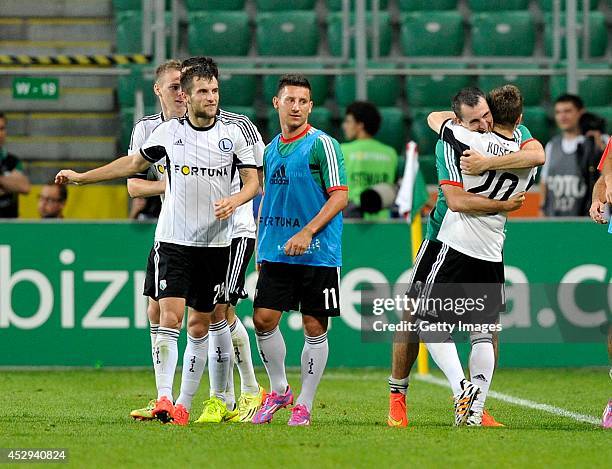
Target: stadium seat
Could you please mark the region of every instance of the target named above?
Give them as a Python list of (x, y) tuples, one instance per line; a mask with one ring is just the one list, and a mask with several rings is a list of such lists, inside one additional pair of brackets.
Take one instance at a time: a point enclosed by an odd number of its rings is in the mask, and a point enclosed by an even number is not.
[(257, 29), (256, 35), (258, 54), (265, 56), (309, 56), (316, 55), (318, 50), (319, 36), (316, 13), (312, 11), (288, 11), (280, 13), (264, 13), (258, 14), (256, 19)]
[(588, 111), (606, 119), (606, 125), (607, 123), (606, 130), (608, 135), (612, 134), (612, 106), (603, 106), (601, 107), (589, 107)]
[(427, 117), (429, 113), (439, 109), (427, 108), (416, 108), (412, 110), (411, 129), (410, 135), (412, 140), (413, 140), (417, 143), (420, 154), (435, 154), (435, 146), (438, 139), (438, 135), (434, 131), (430, 129), (427, 123)]
[(289, 6), (287, 0), (255, 0), (256, 8), (258, 12), (272, 11), (300, 10), (310, 10), (314, 9), (315, 4), (317, 0), (292, 0)]
[(424, 178), (426, 184), (432, 184), (437, 185), (438, 181), (436, 165), (436, 159), (435, 154), (419, 154), (419, 168)]
[(136, 91), (140, 86), (143, 91), (143, 101), (145, 107), (155, 107), (158, 101), (153, 92), (153, 87), (154, 79), (144, 79), (142, 73), (145, 66), (135, 65), (129, 66), (122, 66), (122, 68), (128, 68), (132, 70), (131, 75), (122, 75), (118, 77), (117, 92), (118, 102), (122, 108), (135, 106), (135, 95)]
[[(328, 41), (330, 54), (334, 56), (342, 56), (343, 34), (342, 13), (331, 13), (328, 17)], [(389, 12), (379, 12), (379, 52), (380, 56), (388, 56), (391, 50), (392, 34)], [(373, 40), (371, 36), (371, 27), (373, 23), (372, 15), (369, 12), (366, 17), (369, 33), (367, 44), (368, 55), (372, 57), (372, 46)], [(355, 48), (355, 39), (351, 35), (350, 48), (350, 56), (354, 58)], [(351, 27), (353, 26), (355, 17), (351, 13), (350, 18)]]
[[(605, 17), (603, 13), (597, 11), (589, 13), (589, 26), (590, 30), (589, 53), (589, 57), (602, 57), (606, 54), (608, 36)], [(549, 56), (553, 56), (553, 21), (552, 14), (545, 14), (545, 23), (544, 43), (545, 55)], [(582, 32), (582, 15), (577, 16), (578, 30), (578, 53), (579, 57), (583, 56), (582, 43), (583, 45)], [(561, 42), (561, 59), (565, 58), (566, 45), (565, 36), (562, 32)], [(560, 23), (562, 30), (565, 26), (565, 16), (561, 14)]]
[(380, 107), (379, 109), (382, 119), (381, 126), (375, 138), (392, 147), (401, 155), (403, 155), (406, 142), (406, 132), (405, 117), (401, 109), (396, 107)]
[(404, 14), (401, 18), (401, 23), (400, 41), (402, 53), (407, 56), (458, 56), (463, 52), (464, 44), (463, 19), (460, 13), (453, 11), (429, 11)]
[[(470, 76), (434, 74), (435, 75), (421, 75), (407, 76), (405, 89), (409, 106), (438, 106), (444, 109), (450, 108), (451, 97), (460, 89), (472, 84), (474, 80)], [(415, 66), (412, 68), (447, 68), (466, 69), (468, 66), (461, 64), (451, 64), (447, 65), (431, 65)]]
[(457, 6), (458, 0), (399, 0), (399, 7), (400, 11), (405, 12), (419, 11), (432, 10), (454, 10)]
[[(122, 11), (117, 14), (115, 19), (116, 23), (116, 52), (120, 54), (131, 54), (142, 53), (142, 11)], [(166, 56), (170, 56), (170, 41), (166, 39)], [(171, 21), (171, 13), (167, 12), (165, 16), (166, 25), (169, 25)]]
[[(399, 80), (397, 76), (391, 75), (367, 76), (367, 90), (368, 100), (374, 103), (378, 106), (395, 106), (399, 93)], [(354, 75), (338, 75), (335, 79), (334, 87), (337, 104), (340, 106), (346, 106), (356, 100), (356, 83)], [(393, 68), (394, 64), (378, 64), (370, 63), (369, 67), (386, 68)]]
[(222, 105), (221, 108), (226, 111), (244, 115), (248, 117), (252, 122), (256, 124), (257, 116), (256, 111), (253, 107), (245, 106), (239, 106), (227, 105), (229, 106)]
[[(542, 10), (546, 12), (553, 12), (553, 6), (554, 0), (539, 0), (537, 2)], [(590, 0), (590, 10), (596, 10), (598, 5), (599, 0)], [(582, 11), (583, 3), (581, 0), (578, 0), (576, 3), (579, 11)], [(565, 10), (566, 4), (565, 0), (561, 0), (561, 11)]]
[(203, 11), (231, 10), (235, 11), (244, 9), (245, 0), (185, 0), (185, 7), (188, 12)]
[(545, 145), (550, 138), (553, 124), (546, 111), (540, 106), (536, 106), (532, 107), (524, 107), (523, 112), (523, 124), (528, 128), (532, 135), (532, 136)]
[[(494, 88), (507, 84), (515, 84), (521, 91), (525, 106), (537, 105), (542, 101), (544, 88), (544, 80), (542, 76), (530, 76), (522, 75), (508, 74), (506, 75), (480, 75), (478, 78), (478, 87), (487, 92)], [(527, 64), (522, 64), (494, 65), (486, 67), (488, 69), (538, 69), (537, 65)]]
[(256, 75), (241, 75), (232, 73), (232, 69), (237, 68), (255, 68), (250, 64), (224, 64), (221, 68), (219, 73), (220, 89), (220, 97), (222, 105), (235, 106), (251, 106), (254, 104), (257, 87), (257, 79)]
[[(612, 104), (612, 76), (578, 76), (578, 95), (583, 99), (585, 106), (603, 106)], [(552, 103), (560, 95), (566, 93), (567, 87), (567, 77), (564, 75), (551, 76), (550, 83), (550, 95)], [(602, 68), (608, 69), (608, 64), (601, 64), (597, 65), (579, 65), (579, 68), (593, 68), (595, 69)]]
[(188, 14), (188, 47), (190, 55), (229, 56), (243, 56), (248, 54), (251, 43), (248, 14), (241, 11), (215, 11), (213, 12), (193, 12)]
[[(306, 75), (311, 85), (312, 91), (312, 98), (316, 106), (322, 106), (327, 98), (329, 80), (327, 75)], [(279, 74), (270, 73), (265, 75), (263, 78), (263, 97), (265, 105), (270, 105), (273, 96), (276, 95), (277, 87), (280, 76)], [(313, 63), (308, 64), (290, 65), (273, 65), (269, 68), (283, 68), (294, 67), (312, 69), (323, 69), (322, 64)]]
[[(326, 0), (327, 7), (328, 11), (342, 11), (342, 0)], [(388, 0), (379, 0), (379, 10), (382, 11), (387, 9), (388, 4)], [(366, 5), (366, 9), (372, 9), (372, 0), (367, 0)], [(354, 2), (349, 2), (353, 10), (354, 10)]]
[(529, 0), (468, 0), (468, 6), (472, 12), (476, 12), (508, 10), (527, 10), (529, 6)]
[(472, 20), (473, 27), (472, 32), (472, 47), (474, 55), (479, 56), (530, 56), (534, 53), (535, 41), (535, 30), (532, 14), (528, 12), (508, 11), (489, 13), (477, 13), (473, 15)]
[[(329, 134), (333, 134), (332, 123), (331, 119), (332, 115), (330, 110), (322, 106), (320, 107), (314, 107), (312, 112), (308, 120), (311, 125), (316, 128), (324, 131)], [(268, 122), (267, 126), (268, 136), (268, 142), (272, 140), (280, 131), (280, 127), (278, 113), (276, 109), (271, 108), (267, 114)]]

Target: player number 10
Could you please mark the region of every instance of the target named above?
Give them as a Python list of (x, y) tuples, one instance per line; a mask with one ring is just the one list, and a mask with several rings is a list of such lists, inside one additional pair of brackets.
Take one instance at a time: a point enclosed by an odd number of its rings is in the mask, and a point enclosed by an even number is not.
[(333, 308), (336, 309), (338, 308), (336, 292), (335, 286), (334, 288), (327, 288), (323, 290), (323, 292), (325, 296), (325, 310), (330, 309), (329, 302), (330, 295), (332, 300)]

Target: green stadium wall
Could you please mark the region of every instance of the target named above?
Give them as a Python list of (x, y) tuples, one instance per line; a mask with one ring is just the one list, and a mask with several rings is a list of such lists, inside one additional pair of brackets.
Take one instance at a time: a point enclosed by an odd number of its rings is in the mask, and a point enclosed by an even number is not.
[[(93, 367), (116, 366), (146, 366), (150, 364), (148, 323), (146, 317), (146, 300), (141, 294), (147, 258), (153, 239), (155, 225), (135, 223), (86, 223), (0, 222), (0, 366), (76, 366)], [(499, 367), (579, 366), (600, 366), (608, 363), (604, 330), (612, 299), (612, 238), (605, 229), (586, 220), (512, 221), (508, 222), (505, 254), (508, 281), (514, 285), (507, 290), (510, 308), (502, 320)], [(379, 283), (385, 295), (401, 294), (410, 272), (410, 229), (403, 223), (370, 224), (346, 222), (344, 233), (344, 263), (341, 286), (341, 318), (334, 318), (330, 333), (329, 367), (389, 366), (390, 360), (390, 342), (362, 342), (360, 330), (360, 289)], [(557, 307), (555, 325), (550, 324), (550, 313), (541, 313), (537, 290), (538, 283), (557, 284), (561, 282), (601, 284), (599, 291), (606, 291), (605, 305), (581, 313), (582, 322), (564, 321), (564, 304)], [(287, 364), (298, 367), (303, 340), (299, 313), (285, 314), (282, 327), (287, 345)], [(252, 335), (252, 301), (248, 299), (238, 305), (238, 312)], [(254, 290), (256, 275), (251, 264), (246, 283), (250, 292)], [(582, 341), (561, 339), (560, 327), (574, 337), (585, 337)], [(467, 344), (460, 344), (461, 354), (468, 354)], [(261, 364), (259, 357), (254, 356), (255, 364)]]

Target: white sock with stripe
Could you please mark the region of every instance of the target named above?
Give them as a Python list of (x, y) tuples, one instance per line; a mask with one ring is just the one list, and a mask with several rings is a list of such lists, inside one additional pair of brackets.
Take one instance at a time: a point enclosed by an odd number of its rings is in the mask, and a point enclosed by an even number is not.
[(474, 342), (473, 341), (469, 361), (470, 381), (481, 388), (481, 392), (475, 401), (472, 407), (473, 411), (480, 411), (484, 410), (485, 402), (492, 379), (495, 366), (495, 360), (493, 344), (490, 339), (480, 339)]
[(270, 381), (270, 391), (275, 392), (280, 395), (285, 394), (288, 384), (286, 376), (285, 368), (286, 346), (282, 334), (278, 326), (267, 332), (256, 332), (256, 336), (259, 352)]
[(305, 405), (311, 412), (316, 391), (321, 379), (327, 363), (329, 349), (327, 337), (327, 332), (319, 336), (313, 337), (305, 336), (305, 341), (301, 357), (301, 369), (302, 385), (301, 392), (297, 399), (296, 404), (300, 404)]
[(210, 325), (209, 330), (209, 350), (208, 348), (209, 363), (210, 397), (214, 396), (225, 401), (225, 393), (227, 385), (230, 361), (230, 356), (233, 352), (230, 331), (226, 319)]
[(193, 398), (198, 391), (204, 369), (205, 369), (208, 356), (208, 334), (201, 338), (194, 338), (187, 334), (187, 344), (183, 358), (181, 385), (180, 393), (176, 403), (182, 405), (189, 411), (191, 407)]
[(155, 366), (155, 346), (157, 338), (157, 333), (159, 328), (159, 324), (156, 324), (150, 323), (150, 329), (151, 349), (151, 353), (153, 365)]
[(178, 359), (178, 349), (177, 342), (180, 332), (179, 330), (159, 326), (158, 330), (154, 353), (155, 357), (154, 363), (157, 391), (158, 389), (158, 399), (165, 395), (168, 399), (173, 400), (173, 381)]
[(456, 395), (462, 391), (460, 383), (465, 377), (457, 351), (456, 346), (454, 342), (447, 342), (443, 343), (426, 343), (427, 349), (438, 367), (443, 371), (451, 386), (453, 394)]
[(241, 393), (249, 393), (256, 394), (259, 390), (259, 385), (256, 378), (253, 366), (249, 336), (247, 331), (240, 319), (236, 316), (235, 321), (230, 327), (231, 336), (234, 349), (234, 359), (239, 371), (241, 382)]

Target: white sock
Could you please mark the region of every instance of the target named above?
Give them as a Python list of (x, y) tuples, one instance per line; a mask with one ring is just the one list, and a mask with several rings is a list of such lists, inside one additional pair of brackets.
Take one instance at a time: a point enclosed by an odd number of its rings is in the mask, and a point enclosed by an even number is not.
[(473, 411), (480, 411), (484, 410), (485, 401), (489, 390), (493, 375), (495, 366), (495, 361), (493, 345), (490, 339), (480, 341), (472, 344), (471, 352), (469, 361), (470, 381), (481, 388), (481, 393), (479, 394), (472, 407)]
[(208, 348), (209, 363), (210, 397), (215, 396), (225, 401), (225, 392), (227, 385), (230, 361), (230, 356), (233, 352), (229, 328), (226, 319), (210, 325), (209, 330), (209, 350)]
[(234, 356), (233, 351), (230, 354), (228, 372), (226, 383), (225, 394), (225, 399), (226, 405), (229, 410), (233, 410), (236, 405), (235, 395), (234, 372)]
[(390, 389), (390, 393), (400, 393), (405, 395), (407, 394), (407, 390), (409, 386), (409, 377), (401, 379), (394, 378), (389, 375), (388, 382)]
[(272, 330), (267, 332), (257, 332), (256, 336), (259, 352), (270, 381), (270, 390), (281, 395), (286, 393), (288, 384), (286, 376), (285, 368), (286, 346), (282, 334), (278, 326)]
[(297, 399), (296, 404), (301, 404), (306, 406), (309, 411), (311, 411), (316, 391), (324, 371), (327, 362), (329, 349), (327, 337), (327, 333), (323, 333), (322, 335), (314, 337), (305, 336), (305, 341), (301, 357), (301, 369), (302, 385), (301, 392)]
[(177, 342), (180, 332), (179, 330), (159, 326), (158, 330), (154, 354), (155, 358), (154, 365), (158, 395), (158, 399), (165, 395), (168, 399), (173, 400), (173, 381), (178, 358), (178, 349)]
[(151, 350), (153, 361), (155, 361), (153, 355), (155, 351), (155, 345), (157, 337), (157, 333), (159, 328), (159, 324), (156, 324), (150, 323), (150, 328)]
[(236, 315), (235, 321), (230, 327), (231, 336), (234, 349), (234, 360), (239, 371), (241, 382), (241, 393), (257, 393), (259, 390), (259, 385), (256, 378), (253, 366), (249, 337), (246, 329), (238, 317)]
[(180, 393), (176, 403), (184, 406), (189, 411), (191, 407), (193, 398), (198, 391), (202, 375), (205, 368), (208, 356), (208, 334), (201, 338), (195, 338), (187, 334), (187, 343), (183, 358), (182, 375)]
[(446, 342), (444, 343), (427, 343), (426, 345), (429, 352), (436, 364), (440, 368), (447, 378), (451, 386), (453, 394), (457, 396), (461, 391), (460, 381), (465, 378), (465, 377), (458, 355), (455, 343), (453, 342)]

